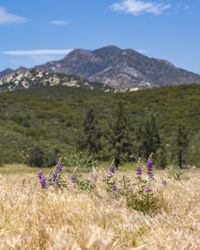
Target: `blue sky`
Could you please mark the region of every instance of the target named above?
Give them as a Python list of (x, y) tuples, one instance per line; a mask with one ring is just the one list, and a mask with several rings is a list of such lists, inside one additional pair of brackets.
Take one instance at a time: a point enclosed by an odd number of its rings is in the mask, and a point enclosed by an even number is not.
[(184, 0), (180, 1), (174, 0), (0, 0), (0, 70), (10, 67), (15, 69), (20, 66), (31, 67), (35, 65), (44, 63), (50, 60), (55, 60), (63, 58), (69, 51), (75, 48), (80, 48), (93, 50), (104, 46), (115, 45), (123, 49), (130, 48), (137, 50), (150, 57), (165, 59), (177, 66), (200, 74), (200, 1), (190, 0)]

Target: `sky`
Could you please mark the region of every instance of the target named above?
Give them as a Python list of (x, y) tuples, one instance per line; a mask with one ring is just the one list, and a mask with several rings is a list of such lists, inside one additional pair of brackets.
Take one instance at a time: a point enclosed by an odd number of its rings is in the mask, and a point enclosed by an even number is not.
[(92, 50), (111, 45), (114, 45), (124, 49), (130, 48), (136, 50), (149, 57), (164, 59), (169, 61), (178, 67), (200, 74), (200, 1), (196, 0), (90, 0), (0, 0), (0, 72), (8, 67), (15, 69), (21, 66), (30, 67), (41, 64), (51, 60), (58, 60), (64, 57), (73, 49), (78, 48)]

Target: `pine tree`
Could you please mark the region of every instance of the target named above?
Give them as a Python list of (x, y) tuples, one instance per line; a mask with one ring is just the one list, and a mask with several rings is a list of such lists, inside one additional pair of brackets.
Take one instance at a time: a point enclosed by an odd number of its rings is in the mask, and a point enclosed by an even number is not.
[(183, 157), (186, 152), (189, 142), (187, 129), (186, 128), (184, 125), (180, 124), (178, 127), (177, 131), (175, 147), (175, 152), (177, 153), (178, 163), (180, 168), (184, 168), (183, 167), (182, 165), (184, 161)]
[(131, 140), (130, 131), (127, 117), (125, 111), (124, 107), (121, 101), (118, 101), (115, 108), (113, 112), (112, 119), (110, 123), (110, 127), (109, 142), (110, 140), (112, 158), (114, 158), (114, 163), (117, 168), (123, 160), (127, 160), (130, 155), (132, 143)]
[(155, 117), (151, 115), (151, 116), (147, 118), (144, 122), (140, 124), (136, 131), (137, 135), (136, 135), (138, 142), (138, 152), (139, 156), (143, 155), (147, 160), (148, 158), (151, 153), (155, 153), (160, 146), (161, 143), (160, 138), (159, 131), (157, 127)]
[(85, 118), (83, 122), (83, 128), (81, 134), (79, 134), (78, 141), (78, 148), (81, 150), (87, 151), (88, 154), (94, 158), (98, 158), (98, 154), (101, 149), (101, 144), (100, 140), (101, 136), (101, 131), (98, 126), (98, 121), (95, 115), (94, 109), (90, 108), (87, 113)]
[(167, 165), (167, 159), (166, 150), (164, 146), (162, 145), (156, 152), (156, 166), (159, 168), (165, 169)]

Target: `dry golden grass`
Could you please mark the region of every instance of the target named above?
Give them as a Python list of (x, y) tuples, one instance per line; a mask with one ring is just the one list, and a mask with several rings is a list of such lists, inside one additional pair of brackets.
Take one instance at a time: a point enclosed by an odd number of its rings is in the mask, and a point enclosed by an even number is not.
[[(152, 216), (148, 215), (144, 215), (127, 207), (124, 198), (117, 199), (111, 198), (111, 195), (107, 193), (103, 187), (103, 183), (99, 182), (98, 188), (94, 192), (88, 193), (70, 186), (70, 190), (58, 191), (52, 189), (42, 190), (39, 185), (36, 186), (37, 179), (35, 175), (31, 174), (17, 175), (19, 174), (0, 175), (0, 249), (92, 249), (161, 249), (200, 249), (200, 174), (197, 170), (186, 174), (182, 181), (175, 181), (166, 177), (168, 187), (164, 188), (161, 183), (162, 178), (160, 172), (156, 177), (152, 188), (160, 195), (160, 211)], [(127, 175), (132, 178), (136, 175), (128, 171)], [(24, 179), (26, 180), (24, 186), (22, 184)], [(123, 173), (117, 173), (119, 177)], [(165, 171), (161, 174), (166, 176)], [(66, 178), (71, 178), (68, 174)]]

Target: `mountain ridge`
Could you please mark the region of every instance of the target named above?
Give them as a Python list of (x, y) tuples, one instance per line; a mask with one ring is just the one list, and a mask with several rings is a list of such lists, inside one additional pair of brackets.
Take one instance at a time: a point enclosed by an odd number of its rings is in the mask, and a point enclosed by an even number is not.
[(176, 67), (168, 61), (160, 59), (150, 58), (136, 51), (137, 50), (127, 49), (123, 50), (115, 46), (107, 46), (93, 51), (78, 49), (74, 50), (61, 60), (56, 61), (37, 66), (35, 67), (53, 73), (59, 72), (59, 73), (76, 75), (90, 81), (94, 81), (101, 82), (116, 89), (139, 88), (139, 89), (166, 86), (170, 86), (187, 83), (200, 83), (200, 75)]
[[(118, 47), (112, 45), (94, 50), (75, 49), (62, 59), (60, 60), (48, 62), (42, 65), (36, 65), (33, 69), (40, 70), (54, 74), (60, 73), (66, 75), (73, 75), (84, 79), (90, 82), (99, 82), (106, 86), (120, 90), (133, 90), (151, 88), (165, 86), (172, 86), (181, 84), (200, 83), (200, 75), (174, 66), (171, 62), (162, 59), (150, 58), (132, 49), (121, 49)], [(16, 72), (24, 72), (28, 69), (21, 67), (15, 71), (10, 69), (0, 72), (0, 80)]]

